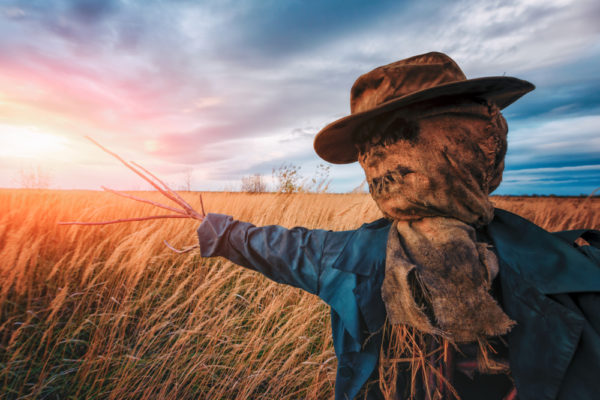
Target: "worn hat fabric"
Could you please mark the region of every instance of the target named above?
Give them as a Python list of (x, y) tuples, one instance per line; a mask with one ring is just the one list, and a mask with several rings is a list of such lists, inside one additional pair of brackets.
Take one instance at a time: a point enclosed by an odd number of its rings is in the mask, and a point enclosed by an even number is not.
[(534, 89), (534, 84), (512, 77), (503, 76), (468, 79), (456, 63), (447, 55), (437, 52), (432, 52), (412, 57), (379, 67), (359, 77), (351, 88), (351, 114), (328, 125), (315, 136), (314, 147), (318, 155), (325, 160), (337, 164), (351, 163), (357, 161), (357, 153), (353, 140), (353, 135), (358, 126), (368, 120), (384, 113), (401, 109), (410, 105), (444, 97), (474, 97), (488, 100), (494, 103), (501, 109), (509, 105), (526, 93)]

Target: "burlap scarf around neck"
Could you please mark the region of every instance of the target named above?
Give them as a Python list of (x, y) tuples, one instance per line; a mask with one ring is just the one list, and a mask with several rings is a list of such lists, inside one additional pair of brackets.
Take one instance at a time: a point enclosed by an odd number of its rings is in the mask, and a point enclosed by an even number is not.
[(454, 342), (469, 342), (503, 334), (509, 331), (513, 324), (489, 293), (491, 283), (498, 271), (498, 260), (486, 243), (477, 242), (475, 229), (489, 223), (493, 217), (493, 207), (487, 196), (501, 181), (506, 149), (507, 125), (499, 109), (493, 104), (465, 100), (461, 102), (441, 104), (417, 110), (417, 118), (408, 117), (411, 110), (387, 114), (362, 126), (360, 133), (364, 138), (359, 146), (359, 161), (365, 172), (371, 194), (385, 216), (394, 220), (388, 239), (386, 265), (382, 293), (390, 323), (410, 325), (423, 332), (440, 335)]

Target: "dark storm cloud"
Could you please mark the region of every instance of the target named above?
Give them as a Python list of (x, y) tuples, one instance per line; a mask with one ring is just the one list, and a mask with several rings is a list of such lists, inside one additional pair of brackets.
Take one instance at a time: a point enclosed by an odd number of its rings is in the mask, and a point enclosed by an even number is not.
[(245, 2), (245, 6), (234, 7), (228, 2), (223, 4), (221, 11), (228, 12), (224, 9), (234, 10), (224, 26), (220, 26), (223, 34), (214, 38), (231, 57), (240, 57), (262, 63), (280, 59), (296, 53), (314, 49), (348, 33), (367, 29), (375, 22), (392, 13), (399, 13), (406, 3), (389, 0), (377, 2), (368, 2), (357, 0), (348, 0), (318, 1), (305, 1), (281, 2), (279, 1)]
[(568, 60), (557, 66), (534, 71), (523, 74), (522, 78), (532, 82), (538, 87), (534, 91), (527, 95), (505, 113), (507, 117), (517, 120), (540, 118), (546, 119), (563, 118), (567, 116), (596, 115), (600, 113), (600, 76), (597, 72), (597, 67), (600, 63), (600, 52), (592, 52), (576, 59)]
[(70, 11), (73, 17), (84, 23), (95, 23), (101, 21), (105, 18), (117, 12), (121, 2), (117, 0), (78, 0), (76, 1), (72, 1), (69, 5)]

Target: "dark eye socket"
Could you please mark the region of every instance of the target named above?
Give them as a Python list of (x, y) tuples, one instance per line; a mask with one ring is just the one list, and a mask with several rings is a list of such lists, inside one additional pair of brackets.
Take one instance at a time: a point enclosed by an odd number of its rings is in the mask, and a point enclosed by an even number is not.
[(391, 142), (384, 144), (392, 144), (399, 140), (406, 140), (412, 142), (416, 141), (419, 136), (419, 126), (417, 121), (409, 119), (401, 118), (396, 118), (387, 128), (384, 133), (384, 139)]
[[(388, 146), (395, 143), (400, 140), (405, 140), (412, 142), (418, 140), (420, 129), (417, 121), (412, 119), (408, 119), (404, 117), (384, 115), (380, 116), (373, 120), (367, 122), (356, 130), (353, 138), (356, 144), (357, 149), (359, 153), (363, 153), (368, 149), (381, 146)], [(379, 124), (382, 126), (386, 126), (384, 130), (378, 134), (374, 134), (375, 128)], [(394, 119), (390, 122), (390, 118)]]

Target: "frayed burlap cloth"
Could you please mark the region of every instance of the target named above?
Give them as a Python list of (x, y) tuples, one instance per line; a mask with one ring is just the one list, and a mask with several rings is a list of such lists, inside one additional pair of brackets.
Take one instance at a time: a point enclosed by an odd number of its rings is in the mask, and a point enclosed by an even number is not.
[(457, 342), (469, 342), (483, 337), (500, 335), (508, 331), (512, 323), (489, 293), (491, 283), (498, 270), (498, 262), (494, 253), (483, 243), (475, 242), (475, 229), (455, 219), (439, 217), (431, 217), (416, 221), (396, 222), (395, 229), (390, 230), (387, 248), (387, 259), (382, 294), (390, 320), (394, 324), (408, 324), (426, 333), (438, 334)]
[(493, 217), (493, 207), (487, 195), (498, 186), (501, 180), (506, 148), (507, 124), (496, 105), (465, 101), (420, 110), (416, 119), (407, 115), (406, 111), (386, 115), (365, 125), (363, 134), (371, 140), (360, 148), (359, 161), (365, 171), (372, 197), (385, 215), (395, 221), (387, 243), (387, 258), (382, 293), (390, 322), (412, 326), (423, 332), (440, 335), (454, 342), (469, 342), (503, 334), (509, 331), (513, 324), (489, 293), (491, 283), (498, 271), (498, 260), (487, 244), (476, 241), (475, 228), (488, 224)]

